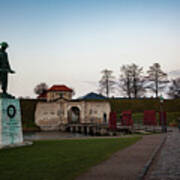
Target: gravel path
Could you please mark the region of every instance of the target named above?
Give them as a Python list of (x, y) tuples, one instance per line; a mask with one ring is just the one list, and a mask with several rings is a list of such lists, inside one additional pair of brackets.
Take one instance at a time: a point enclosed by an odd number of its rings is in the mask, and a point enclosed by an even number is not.
[(164, 135), (160, 134), (156, 135), (147, 135), (142, 138), (143, 139), (139, 141), (135, 144), (127, 148), (116, 153), (109, 159), (92, 168), (87, 172), (78, 177), (77, 180), (127, 180), (131, 180), (138, 179), (138, 178), (144, 167), (144, 166), (147, 162), (151, 156), (153, 152), (162, 141), (164, 139)]
[(167, 139), (158, 156), (156, 160), (153, 164), (152, 168), (148, 174), (146, 178), (146, 180), (180, 180), (180, 133), (177, 128), (172, 131), (174, 132), (168, 133)]

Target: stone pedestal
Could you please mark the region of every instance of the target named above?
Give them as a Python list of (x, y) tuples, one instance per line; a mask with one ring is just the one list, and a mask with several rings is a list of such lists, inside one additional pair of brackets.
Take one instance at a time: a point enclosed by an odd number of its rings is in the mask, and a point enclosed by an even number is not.
[(23, 143), (23, 138), (21, 120), (21, 116), (20, 103), (18, 99), (6, 98), (0, 98), (0, 148), (11, 145), (19, 144)]

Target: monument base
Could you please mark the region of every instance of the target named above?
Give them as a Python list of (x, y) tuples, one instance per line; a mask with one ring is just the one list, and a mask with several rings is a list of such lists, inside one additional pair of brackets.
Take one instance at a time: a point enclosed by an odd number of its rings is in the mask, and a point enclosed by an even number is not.
[(0, 98), (0, 147), (1, 147), (18, 144), (22, 144), (23, 142), (23, 138), (21, 120), (21, 116), (20, 103), (18, 99), (8, 98)]
[(33, 142), (31, 141), (23, 141), (25, 142), (15, 144), (5, 145), (0, 145), (0, 149), (4, 149), (15, 148), (20, 147), (29, 146), (33, 145)]

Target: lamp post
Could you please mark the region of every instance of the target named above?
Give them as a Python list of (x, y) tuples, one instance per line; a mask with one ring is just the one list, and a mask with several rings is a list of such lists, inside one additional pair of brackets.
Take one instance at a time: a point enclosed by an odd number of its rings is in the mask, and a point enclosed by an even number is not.
[(160, 115), (161, 121), (162, 131), (163, 133), (167, 132), (165, 122), (165, 121), (164, 117), (165, 119), (164, 114), (163, 107), (164, 99), (162, 95), (160, 97)]

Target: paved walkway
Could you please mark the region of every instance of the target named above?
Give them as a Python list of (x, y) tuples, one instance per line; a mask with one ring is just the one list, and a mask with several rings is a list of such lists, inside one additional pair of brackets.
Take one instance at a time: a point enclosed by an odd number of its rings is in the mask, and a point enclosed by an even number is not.
[(77, 180), (129, 180), (134, 180), (138, 178), (144, 167), (144, 166), (147, 162), (151, 156), (153, 152), (162, 141), (164, 137), (164, 135), (160, 134), (156, 135), (148, 135), (144, 136), (142, 140), (139, 141), (135, 144), (123, 150), (116, 153), (109, 159), (90, 169), (89, 171), (77, 178)]
[(173, 129), (173, 132), (169, 133), (167, 139), (158, 156), (155, 162), (153, 163), (152, 168), (148, 174), (146, 180), (180, 180), (180, 131), (179, 133), (178, 129)]

